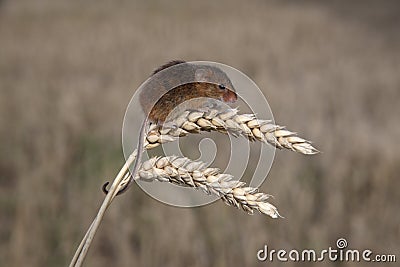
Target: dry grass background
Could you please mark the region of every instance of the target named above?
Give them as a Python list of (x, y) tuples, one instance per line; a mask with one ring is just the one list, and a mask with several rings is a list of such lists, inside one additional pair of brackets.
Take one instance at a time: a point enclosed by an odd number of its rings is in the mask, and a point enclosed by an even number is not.
[[(279, 150), (269, 177), (261, 189), (276, 196), (274, 202), (286, 218), (275, 220), (259, 215), (251, 216), (226, 206), (220, 202), (203, 208), (183, 209), (166, 206), (150, 198), (136, 187), (113, 204), (88, 255), (86, 266), (262, 266), (256, 259), (256, 252), (266, 243), (272, 248), (323, 249), (333, 245), (337, 238), (345, 237), (353, 248), (369, 248), (376, 252), (399, 254), (400, 224), (399, 206), (400, 170), (399, 136), (400, 58), (400, 9), (396, 1), (304, 1), (216, 1), (212, 3), (200, 1), (54, 1), (50, 0), (18, 1), (2, 0), (0, 4), (0, 138), (0, 266), (64, 266), (69, 262), (80, 239), (89, 225), (102, 198), (100, 186), (115, 174), (123, 162), (120, 141), (122, 119), (129, 98), (154, 67), (170, 59), (203, 60), (217, 61), (231, 65), (248, 74), (263, 90), (269, 101), (278, 123), (289, 126), (314, 142), (325, 153), (310, 157)], [(291, 266), (295, 264), (274, 262), (278, 266)], [(356, 266), (350, 263), (337, 265)]]

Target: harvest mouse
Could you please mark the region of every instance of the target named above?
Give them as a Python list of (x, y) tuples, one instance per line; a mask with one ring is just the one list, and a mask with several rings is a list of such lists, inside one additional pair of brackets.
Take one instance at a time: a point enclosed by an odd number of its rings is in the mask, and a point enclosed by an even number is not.
[[(216, 66), (189, 63), (181, 60), (173, 60), (159, 67), (153, 72), (148, 80), (144, 84), (139, 94), (139, 102), (146, 116), (142, 124), (139, 136), (139, 141), (137, 149), (137, 158), (132, 171), (130, 179), (127, 183), (117, 194), (120, 194), (126, 191), (132, 183), (138, 171), (144, 147), (143, 147), (146, 130), (150, 122), (161, 124), (165, 121), (170, 113), (177, 108), (182, 111), (190, 109), (202, 110), (215, 100), (219, 100), (225, 103), (234, 103), (237, 99), (237, 95), (231, 81), (225, 72)], [(103, 192), (108, 193), (107, 188), (108, 182), (103, 185)]]

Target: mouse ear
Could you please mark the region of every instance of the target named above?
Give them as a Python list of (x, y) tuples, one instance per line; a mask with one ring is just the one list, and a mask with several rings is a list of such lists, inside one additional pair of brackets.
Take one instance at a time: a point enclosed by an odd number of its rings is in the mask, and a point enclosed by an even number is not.
[(197, 68), (195, 72), (195, 81), (198, 82), (210, 82), (210, 78), (212, 77), (212, 71), (210, 69), (204, 68)]

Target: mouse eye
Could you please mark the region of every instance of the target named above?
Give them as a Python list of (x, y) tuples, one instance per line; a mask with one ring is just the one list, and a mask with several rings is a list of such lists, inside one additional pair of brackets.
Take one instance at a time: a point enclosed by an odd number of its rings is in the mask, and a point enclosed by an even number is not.
[(219, 84), (219, 88), (222, 90), (226, 89), (225, 85), (223, 84)]

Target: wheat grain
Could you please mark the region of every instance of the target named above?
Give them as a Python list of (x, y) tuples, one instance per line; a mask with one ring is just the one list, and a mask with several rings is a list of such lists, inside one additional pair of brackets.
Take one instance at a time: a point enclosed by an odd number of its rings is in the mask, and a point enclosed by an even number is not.
[(257, 188), (246, 187), (244, 182), (233, 180), (233, 176), (228, 174), (220, 173), (219, 169), (215, 168), (207, 168), (204, 163), (197, 161), (192, 161), (188, 158), (172, 156), (165, 157), (155, 157), (143, 162), (135, 178), (147, 181), (157, 181), (173, 183), (178, 185), (200, 189), (207, 194), (212, 194), (220, 197), (225, 204), (243, 209), (249, 214), (253, 214), (256, 210), (273, 218), (277, 218), (280, 216), (275, 206), (266, 201), (270, 198), (270, 195), (259, 192)]
[(286, 149), (308, 155), (317, 154), (319, 151), (311, 145), (311, 142), (297, 136), (297, 133), (288, 130), (283, 126), (275, 125), (269, 120), (265, 120), (257, 119), (254, 114), (238, 114), (238, 109), (226, 109), (222, 111), (212, 109), (206, 112), (200, 111), (185, 111), (175, 118), (161, 125), (157, 124), (151, 124), (146, 138), (145, 145), (146, 149), (151, 149), (163, 143), (174, 141), (179, 137), (188, 135), (190, 133), (198, 133), (202, 131), (216, 131), (224, 133), (230, 133), (236, 136), (243, 136), (247, 138), (251, 141), (257, 140), (274, 146), (280, 149)]

